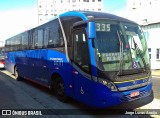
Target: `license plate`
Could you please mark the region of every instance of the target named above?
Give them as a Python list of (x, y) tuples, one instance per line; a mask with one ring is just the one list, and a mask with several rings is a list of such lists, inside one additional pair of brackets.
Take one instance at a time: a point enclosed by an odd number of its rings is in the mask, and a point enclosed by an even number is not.
[(130, 97), (134, 97), (139, 96), (140, 93), (141, 92), (138, 91), (130, 93)]

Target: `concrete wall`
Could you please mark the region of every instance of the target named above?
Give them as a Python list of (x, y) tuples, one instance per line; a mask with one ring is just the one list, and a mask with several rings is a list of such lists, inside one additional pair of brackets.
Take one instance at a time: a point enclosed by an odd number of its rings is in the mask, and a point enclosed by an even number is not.
[(151, 69), (160, 69), (160, 59), (157, 59), (157, 49), (160, 49), (160, 42), (159, 44), (160, 36), (160, 28), (152, 28), (154, 29), (149, 29), (145, 30), (144, 29), (145, 35), (147, 31), (148, 33), (148, 35), (146, 36), (148, 47), (149, 48), (151, 48), (151, 53), (150, 51), (151, 56), (151, 60), (150, 58), (151, 62)]

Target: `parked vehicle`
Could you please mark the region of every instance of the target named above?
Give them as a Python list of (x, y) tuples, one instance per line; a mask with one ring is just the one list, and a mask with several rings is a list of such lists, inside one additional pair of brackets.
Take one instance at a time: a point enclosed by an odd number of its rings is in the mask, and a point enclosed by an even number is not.
[(5, 66), (4, 53), (4, 48), (0, 48), (0, 68), (4, 68)]
[(150, 95), (152, 91), (151, 73), (146, 40), (139, 25), (132, 21), (121, 17), (106, 13), (94, 12), (87, 12), (83, 11), (79, 12), (73, 11), (75, 12), (68, 12), (60, 15), (59, 17), (44, 24), (17, 35), (6, 40), (5, 46), (6, 50), (5, 60), (6, 64), (6, 69), (15, 75), (17, 80), (23, 78), (47, 87), (54, 91), (59, 100), (66, 101), (68, 96), (90, 106), (102, 108), (116, 105), (144, 98)]

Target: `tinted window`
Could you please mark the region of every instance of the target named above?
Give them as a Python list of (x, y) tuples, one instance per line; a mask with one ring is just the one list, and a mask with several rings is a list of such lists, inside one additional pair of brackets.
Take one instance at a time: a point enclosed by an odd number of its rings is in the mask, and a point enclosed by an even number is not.
[(14, 50), (21, 50), (22, 46), (22, 35), (17, 35), (16, 38), (17, 38), (16, 41), (16, 49)]
[(58, 20), (54, 20), (53, 22), (52, 20), (51, 26), (46, 29), (49, 29), (45, 31), (47, 31), (49, 36), (48, 35), (49, 39), (48, 42), (48, 46), (51, 48), (63, 46), (64, 44), (62, 33), (60, 27)]
[(28, 32), (26, 32), (22, 34), (22, 50), (25, 49), (29, 48), (28, 47)]
[(82, 19), (78, 17), (73, 16), (70, 16), (66, 17), (62, 17), (61, 19), (65, 34), (67, 41), (67, 45), (70, 46), (71, 46), (72, 43), (71, 38), (72, 40), (71, 33), (72, 27), (75, 22), (82, 21)]
[(59, 24), (58, 19), (56, 19), (38, 27), (23, 33), (15, 36), (7, 40), (5, 45), (6, 47), (6, 51), (12, 51), (21, 50), (30, 49), (47, 48), (54, 48), (64, 46), (64, 44), (62, 32)]
[(87, 39), (86, 35), (85, 30), (78, 30), (74, 32), (73, 35), (74, 47), (73, 45), (74, 49), (74, 51), (73, 55), (74, 53), (73, 57), (74, 63), (78, 66), (83, 70), (88, 73), (90, 72), (90, 63), (89, 52)]
[(43, 46), (43, 31), (44, 30), (40, 29), (36, 31), (35, 44), (35, 48), (42, 48)]
[(35, 48), (33, 47), (38, 45), (34, 43), (37, 41), (36, 37), (37, 39), (37, 35), (35, 30), (31, 30), (29, 33), (29, 39), (30, 37), (29, 44), (30, 49), (34, 49)]
[(47, 48), (48, 44), (49, 34), (49, 29), (46, 28), (44, 31), (44, 41), (43, 39), (44, 43), (44, 47)]

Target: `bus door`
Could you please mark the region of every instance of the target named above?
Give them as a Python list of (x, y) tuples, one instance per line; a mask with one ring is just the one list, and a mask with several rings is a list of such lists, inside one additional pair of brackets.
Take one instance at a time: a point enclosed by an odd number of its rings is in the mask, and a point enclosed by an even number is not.
[(89, 80), (91, 77), (90, 60), (89, 55), (89, 51), (87, 37), (85, 28), (81, 28), (83, 29), (78, 29), (73, 31), (72, 36), (72, 50), (73, 48), (72, 56), (73, 62), (72, 60), (73, 68), (73, 77), (74, 89), (74, 93), (75, 97), (81, 101), (85, 101), (91, 92), (89, 87), (88, 86)]

